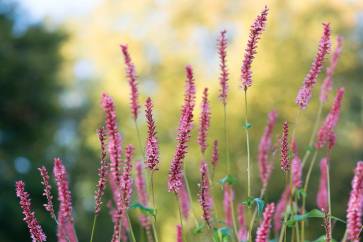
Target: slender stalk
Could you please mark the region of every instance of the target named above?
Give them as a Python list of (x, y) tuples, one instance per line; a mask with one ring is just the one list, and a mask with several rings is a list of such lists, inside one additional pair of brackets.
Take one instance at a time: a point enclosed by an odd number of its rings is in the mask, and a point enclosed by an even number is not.
[(227, 118), (227, 108), (225, 103), (224, 105), (224, 132), (225, 146), (225, 150), (227, 161), (227, 174), (230, 174), (231, 170), (230, 158), (229, 149), (228, 135)]
[[(153, 208), (156, 209), (156, 205), (154, 191), (154, 181), (153, 174), (154, 176), (154, 171), (151, 171), (150, 180), (151, 189), (152, 195)], [(156, 216), (155, 219), (156, 221)]]
[[(248, 241), (252, 241), (252, 236), (251, 236), (253, 228), (254, 222), (256, 218), (257, 214), (257, 206), (255, 209), (251, 220), (249, 226), (248, 238), (247, 239)], [(266, 186), (264, 186), (261, 190), (260, 195), (261, 200), (262, 198), (263, 197), (266, 190)]]
[(230, 203), (231, 203), (232, 218), (233, 228), (235, 235), (238, 241), (238, 231), (236, 221), (235, 209), (234, 207), (233, 200), (232, 198)]
[[(313, 167), (317, 157), (318, 152), (315, 149), (312, 160), (310, 164), (308, 172), (305, 180), (304, 189), (305, 196), (303, 196), (302, 210), (302, 214), (306, 213), (305, 212), (306, 200), (306, 195), (309, 182), (312, 170)], [(301, 240), (304, 241), (305, 237), (305, 231), (304, 224), (304, 220), (302, 220), (301, 223)]]
[(342, 240), (340, 241), (345, 242), (347, 241), (347, 237), (348, 233), (347, 234), (347, 229), (346, 229), (342, 239)]
[(131, 238), (133, 242), (137, 242), (136, 241), (134, 233), (130, 220), (129, 215), (126, 213), (127, 218), (130, 230)]
[(248, 197), (252, 196), (251, 195), (251, 179), (250, 162), (250, 151), (249, 134), (249, 127), (247, 127), (248, 121), (248, 111), (247, 106), (248, 108), (247, 101), (247, 90), (245, 90), (244, 93), (245, 112), (245, 123), (246, 139), (247, 157), (247, 171), (248, 189)]
[(302, 160), (302, 166), (303, 168), (310, 155), (312, 151), (311, 152), (311, 148), (314, 142), (318, 128), (320, 123), (323, 106), (323, 104), (324, 103), (320, 102), (318, 111), (314, 125), (312, 134), (311, 134), (308, 145), (309, 148), (306, 150)]
[(97, 217), (98, 217), (96, 213), (94, 216), (92, 229), (91, 234), (90, 242), (93, 242), (94, 234), (96, 225)]
[[(279, 242), (282, 242), (284, 239), (286, 242), (286, 224), (289, 212), (287, 211), (291, 210), (290, 205), (290, 201), (286, 207), (284, 215), (284, 220), (282, 228), (280, 232)], [(285, 181), (286, 187), (289, 183), (288, 178), (288, 173), (286, 173), (285, 176)], [(290, 195), (290, 197), (289, 200), (291, 197)]]
[(194, 218), (196, 226), (197, 225), (199, 225), (194, 209), (192, 205), (192, 198), (190, 189), (188, 180), (187, 178), (185, 166), (184, 167), (184, 174), (183, 172), (184, 177), (184, 181), (187, 191), (189, 199), (189, 200), (191, 207), (192, 214)]
[(180, 206), (177, 193), (175, 192), (176, 203), (177, 203), (179, 215), (180, 223), (182, 230), (182, 237), (185, 237), (183, 236), (184, 232), (183, 234), (184, 231), (183, 226), (182, 215)]
[(155, 226), (154, 222), (151, 223), (154, 235), (155, 242), (159, 242), (158, 237), (158, 236)]
[[(330, 226), (331, 224), (331, 214), (332, 216), (331, 207), (331, 201), (330, 184), (330, 165), (328, 161), (327, 168), (326, 167), (327, 171), (327, 184), (328, 206), (329, 220)], [(329, 238), (332, 238), (332, 229), (330, 229), (329, 232)]]

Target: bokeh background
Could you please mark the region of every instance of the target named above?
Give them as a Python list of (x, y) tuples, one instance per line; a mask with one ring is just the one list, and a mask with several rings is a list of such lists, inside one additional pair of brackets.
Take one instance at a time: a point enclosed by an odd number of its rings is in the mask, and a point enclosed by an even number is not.
[[(250, 24), (266, 3), (270, 9), (267, 27), (260, 42), (253, 68), (254, 85), (249, 90), (249, 99), (252, 145), (253, 177), (253, 191), (257, 196), (260, 186), (256, 161), (257, 146), (269, 111), (275, 109), (279, 114), (275, 135), (280, 132), (283, 119), (293, 122), (298, 109), (293, 100), (313, 59), (321, 32), (321, 22), (331, 22), (333, 47), (338, 34), (344, 37), (343, 51), (334, 79), (334, 88), (346, 86), (346, 95), (337, 132), (337, 144), (333, 152), (331, 168), (333, 215), (344, 218), (355, 161), (363, 158), (363, 95), (363, 2), (358, 0), (252, 1), (213, 1), (203, 0), (197, 1), (139, 0), (129, 1), (107, 0), (0, 0), (0, 242), (30, 241), (14, 191), (15, 180), (23, 179), (31, 196), (36, 215), (48, 235), (48, 241), (55, 241), (55, 225), (41, 206), (44, 201), (37, 167), (44, 165), (51, 170), (53, 157), (58, 156), (63, 159), (69, 171), (73, 198), (76, 227), (80, 241), (88, 241), (90, 233), (94, 206), (93, 195), (96, 183), (99, 152), (96, 129), (103, 124), (103, 114), (99, 105), (101, 92), (106, 92), (113, 96), (116, 102), (120, 128), (126, 143), (138, 144), (128, 105), (128, 89), (119, 44), (127, 42), (138, 72), (141, 104), (149, 95), (154, 99), (158, 133), (161, 145), (161, 164), (156, 179), (156, 195), (159, 206), (158, 229), (162, 241), (174, 241), (175, 229), (178, 218), (174, 194), (167, 193), (167, 173), (174, 150), (179, 108), (183, 100), (184, 66), (189, 63), (194, 66), (199, 104), (203, 86), (210, 89), (212, 119), (209, 141), (223, 138), (223, 108), (218, 99), (218, 58), (216, 48), (216, 38), (222, 29), (228, 30), (228, 66), (231, 74), (228, 104), (228, 122), (230, 129), (230, 143), (235, 176), (239, 178), (236, 194), (237, 202), (246, 198), (245, 174), (246, 158), (244, 132), (242, 125), (242, 94), (239, 84), (240, 67)], [(190, 180), (196, 214), (201, 214), (196, 198), (198, 189), (200, 156), (194, 128), (189, 153), (186, 159), (186, 171)], [(318, 88), (316, 88), (313, 101), (299, 118), (297, 132), (299, 152), (304, 153), (318, 106)], [(98, 222), (95, 241), (109, 241), (112, 233), (112, 225), (107, 209), (104, 209)], [(277, 201), (283, 189), (283, 177), (276, 164), (266, 197), (267, 201)], [(308, 202), (308, 209), (314, 208), (319, 175), (317, 166), (312, 178)], [(324, 232), (318, 221), (309, 223), (308, 239), (318, 238)], [(137, 213), (130, 212), (139, 241), (143, 235), (137, 221)], [(340, 239), (344, 231), (344, 224), (336, 223), (333, 237)], [(219, 179), (225, 175), (224, 155), (221, 154), (221, 163), (216, 175)], [(139, 125), (144, 139), (146, 130), (144, 119), (140, 114)], [(217, 191), (216, 203), (221, 214), (222, 191)], [(329, 111), (332, 94), (323, 112)], [(193, 222), (189, 221), (186, 226), (192, 228)], [(200, 235), (195, 241), (204, 240)]]

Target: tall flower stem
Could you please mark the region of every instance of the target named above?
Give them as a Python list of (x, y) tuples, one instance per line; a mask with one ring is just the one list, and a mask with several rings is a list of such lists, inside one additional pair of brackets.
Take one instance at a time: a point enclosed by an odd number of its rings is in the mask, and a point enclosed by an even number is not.
[(192, 205), (192, 198), (190, 189), (188, 180), (187, 178), (185, 164), (184, 167), (184, 171), (183, 175), (184, 177), (184, 181), (188, 195), (189, 201), (191, 205), (191, 209), (193, 217), (195, 221), (195, 224), (198, 225), (199, 225), (194, 209)]
[(245, 113), (245, 127), (246, 139), (247, 157), (247, 171), (248, 189), (248, 197), (252, 196), (251, 195), (251, 174), (250, 167), (250, 150), (249, 135), (249, 131), (248, 114), (247, 93), (247, 89), (245, 89), (244, 91), (244, 95)]
[(153, 222), (151, 223), (154, 235), (155, 242), (159, 242), (157, 233), (155, 225), (155, 222)]
[(142, 155), (145, 160), (145, 158), (146, 157), (144, 149), (142, 145), (140, 131), (136, 120), (134, 120), (134, 123), (137, 135), (138, 143), (139, 148)]
[(133, 242), (137, 242), (136, 241), (133, 229), (131, 224), (130, 219), (128, 214), (126, 214), (128, 222), (128, 223), (130, 230), (131, 238)]
[[(227, 108), (225, 103), (223, 107), (224, 109), (224, 132), (225, 146), (225, 150), (227, 161), (227, 173), (230, 174), (231, 170), (230, 158), (229, 149), (228, 135), (227, 118)], [(214, 171), (213, 173), (213, 178), (214, 176)]]
[[(316, 149), (311, 160), (307, 175), (305, 180), (304, 189), (305, 196), (303, 196), (302, 209), (302, 214), (306, 213), (305, 212), (306, 200), (306, 195), (310, 178), (312, 170), (313, 167), (317, 158), (318, 153)], [(301, 223), (301, 240), (304, 241), (305, 237), (305, 231), (304, 224), (304, 220), (302, 220)]]
[[(284, 219), (281, 231), (280, 230), (279, 242), (282, 242), (284, 239), (286, 242), (286, 224), (288, 217), (288, 215), (291, 209), (291, 202), (290, 204), (291, 198), (291, 193), (290, 195), (289, 202), (287, 206), (286, 207), (284, 215)], [(287, 173), (285, 175), (285, 182), (286, 186), (289, 185), (289, 173)], [(291, 187), (292, 181), (291, 176), (290, 174), (290, 194), (291, 192)], [(291, 175), (291, 171), (290, 173)]]
[(177, 193), (175, 192), (176, 203), (177, 203), (179, 215), (180, 223), (182, 231), (182, 237), (184, 237), (183, 234), (184, 228), (183, 230), (183, 225), (181, 209), (180, 207)]
[(317, 115), (315, 121), (312, 134), (311, 134), (308, 145), (308, 148), (305, 153), (302, 160), (302, 165), (304, 168), (304, 166), (310, 155), (312, 151), (312, 147), (315, 139), (318, 128), (320, 123), (323, 106), (323, 103), (321, 102), (319, 102), (319, 107)]
[(238, 231), (236, 221), (235, 209), (234, 207), (233, 200), (232, 198), (230, 202), (231, 204), (232, 220), (234, 233), (237, 239), (238, 242)]
[[(328, 203), (329, 222), (331, 226), (331, 218), (332, 214), (331, 209), (331, 201), (330, 184), (330, 164), (329, 164), (330, 162), (328, 161), (326, 169), (327, 169), (327, 187)], [(329, 233), (329, 238), (332, 238), (332, 231), (330, 228), (329, 232), (330, 234)]]
[[(254, 224), (255, 218), (256, 220), (257, 212), (257, 207), (256, 207), (253, 214), (252, 218), (249, 225), (249, 229), (248, 236), (247, 240), (252, 242), (252, 236), (251, 236)], [(260, 198), (262, 199), (266, 190), (266, 186), (264, 186), (261, 190), (260, 194)]]
[(97, 221), (98, 214), (95, 214), (94, 216), (92, 228), (90, 242), (93, 242), (94, 233), (96, 225), (96, 221)]

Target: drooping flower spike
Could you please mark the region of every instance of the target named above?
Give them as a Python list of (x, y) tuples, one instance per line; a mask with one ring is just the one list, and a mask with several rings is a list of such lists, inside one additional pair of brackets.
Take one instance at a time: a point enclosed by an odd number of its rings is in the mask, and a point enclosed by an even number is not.
[(307, 106), (312, 96), (313, 86), (317, 83), (317, 78), (322, 68), (324, 59), (329, 52), (331, 47), (330, 36), (330, 25), (327, 23), (323, 23), (323, 33), (319, 45), (317, 53), (309, 71), (304, 80), (303, 85), (299, 91), (295, 101), (299, 105), (301, 109), (305, 109)]
[(43, 204), (44, 208), (49, 212), (52, 218), (56, 220), (56, 216), (54, 210), (53, 201), (53, 197), (51, 193), (51, 186), (49, 181), (49, 177), (47, 169), (43, 166), (40, 168), (38, 168), (39, 171), (42, 178), (42, 184), (44, 189), (43, 192), (43, 196), (45, 196), (47, 200), (47, 204)]
[(286, 120), (283, 125), (283, 130), (281, 138), (281, 144), (280, 149), (281, 153), (280, 166), (282, 171), (286, 173), (289, 170), (290, 166), (288, 154), (289, 150), (288, 139), (288, 124)]
[(44, 233), (42, 228), (35, 217), (35, 213), (31, 211), (31, 202), (29, 196), (29, 195), (25, 190), (25, 183), (22, 181), (17, 181), (16, 184), (16, 196), (19, 198), (20, 202), (19, 202), (22, 209), (22, 212), (24, 216), (23, 222), (24, 220), (27, 225), (33, 242), (39, 242), (46, 241), (46, 236)]
[(273, 203), (269, 203), (271, 204), (267, 204), (263, 214), (263, 218), (257, 230), (256, 235), (256, 242), (268, 242), (269, 240), (269, 235), (270, 231), (271, 223), (275, 209), (275, 204)]
[(219, 67), (220, 65), (220, 75), (219, 79), (220, 83), (219, 97), (223, 104), (226, 105), (227, 101), (228, 91), (228, 85), (229, 75), (226, 61), (227, 51), (226, 53), (227, 45), (227, 39), (226, 34), (227, 32), (228, 31), (224, 30), (220, 32), (220, 35), (218, 39), (217, 45), (220, 62)]
[(97, 215), (101, 211), (102, 199), (106, 186), (109, 168), (106, 159), (107, 154), (106, 153), (106, 146), (105, 142), (106, 136), (104, 128), (103, 127), (98, 130), (98, 137), (100, 144), (101, 151), (100, 164), (100, 168), (98, 169), (98, 173), (99, 179), (97, 184), (97, 188), (95, 194), (95, 212)]
[(136, 72), (134, 63), (132, 61), (128, 50), (128, 46), (126, 45), (120, 45), (124, 60), (126, 73), (126, 77), (127, 77), (130, 88), (130, 106), (132, 115), (134, 120), (136, 121), (138, 116), (138, 109), (139, 111), (140, 106), (138, 102), (138, 89), (137, 84), (138, 86)]
[(204, 154), (207, 148), (207, 139), (208, 131), (210, 124), (210, 112), (208, 100), (208, 88), (205, 88), (203, 92), (203, 96), (201, 106), (200, 120), (199, 124), (198, 141), (199, 146), (200, 144), (201, 153)]
[[(109, 143), (108, 144), (110, 160), (111, 161), (110, 166), (110, 183), (114, 183), (114, 187), (119, 187), (120, 183), (120, 174), (122, 152), (122, 145), (121, 147), (122, 141), (121, 136), (118, 129), (117, 122), (116, 111), (114, 103), (111, 97), (104, 93), (102, 96), (102, 106), (104, 110), (106, 118), (105, 122), (108, 134), (108, 139)], [(112, 189), (115, 191), (117, 190)]]
[(148, 131), (146, 145), (146, 158), (145, 162), (148, 168), (153, 171), (158, 170), (159, 158), (159, 147), (158, 140), (156, 135), (156, 131), (155, 120), (154, 122), (152, 111), (153, 113), (153, 105), (152, 101), (150, 97), (148, 97), (145, 104), (145, 114), (147, 123)]
[(349, 199), (348, 203), (347, 214), (347, 228), (348, 240), (355, 242), (360, 242), (360, 235), (362, 228), (362, 217), (363, 213), (362, 209), (363, 197), (363, 161), (358, 161), (354, 173), (354, 177), (352, 181), (352, 188)]
[(266, 24), (268, 12), (269, 11), (266, 5), (265, 7), (262, 11), (257, 17), (253, 24), (251, 25), (250, 30), (249, 39), (246, 46), (245, 51), (244, 58), (242, 64), (241, 71), (241, 75), (242, 87), (243, 87), (245, 91), (252, 85), (252, 73), (251, 68), (252, 62), (257, 51), (256, 51), (258, 40), (259, 40), (264, 29)]
[(328, 200), (327, 181), (327, 171), (328, 161), (327, 157), (325, 157), (321, 160), (320, 165), (320, 179), (319, 188), (316, 199), (317, 207), (322, 210), (327, 211), (328, 211)]
[(199, 200), (203, 213), (203, 218), (208, 226), (211, 227), (212, 225), (212, 208), (213, 204), (212, 199), (210, 193), (209, 181), (208, 172), (208, 167), (206, 162), (202, 161), (201, 164), (200, 170), (201, 178), (200, 189), (199, 196)]
[(332, 85), (333, 75), (335, 71), (337, 64), (341, 54), (343, 41), (343, 37), (339, 36), (338, 36), (336, 40), (336, 47), (334, 53), (333, 53), (330, 61), (330, 65), (326, 70), (326, 76), (321, 86), (320, 93), (320, 102), (325, 103), (327, 99), (328, 95), (332, 89)]
[(336, 126), (339, 119), (341, 106), (344, 95), (345, 89), (342, 87), (337, 90), (337, 93), (333, 104), (330, 111), (321, 127), (318, 132), (317, 134), (317, 138), (315, 146), (318, 149), (322, 149), (326, 144), (330, 150), (332, 149), (335, 144), (336, 138), (334, 130), (335, 126)]
[(193, 74), (192, 67), (188, 65), (186, 68), (186, 82), (184, 99), (184, 103), (181, 112), (181, 117), (179, 123), (178, 133), (177, 138), (177, 145), (174, 156), (169, 169), (168, 182), (168, 191), (177, 193), (182, 185), (182, 181), (183, 175), (182, 171), (184, 159), (187, 152), (188, 143), (190, 138), (190, 133), (192, 128), (193, 116), (193, 111), (195, 104), (195, 87)]
[(259, 145), (258, 157), (259, 167), (259, 171), (261, 182), (264, 187), (266, 187), (272, 171), (272, 163), (269, 159), (269, 155), (272, 148), (272, 133), (276, 122), (277, 114), (274, 110), (268, 114), (268, 122), (263, 135), (261, 138)]

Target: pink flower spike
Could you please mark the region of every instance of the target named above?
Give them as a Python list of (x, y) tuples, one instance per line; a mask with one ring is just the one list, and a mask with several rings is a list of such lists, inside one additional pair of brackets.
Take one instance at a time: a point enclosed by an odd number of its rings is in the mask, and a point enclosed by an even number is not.
[(178, 192), (179, 204), (180, 204), (181, 212), (184, 218), (187, 220), (189, 216), (190, 206), (190, 201), (189, 196), (186, 190), (185, 184), (184, 181)]
[(124, 208), (125, 210), (129, 207), (132, 191), (132, 180), (131, 176), (132, 166), (132, 160), (134, 153), (134, 149), (133, 145), (129, 144), (126, 148), (125, 155), (125, 165), (123, 171), (123, 173), (121, 179), (121, 192), (123, 203)]
[(225, 220), (225, 224), (230, 227), (232, 227), (232, 209), (234, 197), (234, 193), (232, 188), (231, 186), (226, 184), (225, 186), (224, 184), (224, 206)]
[(207, 149), (207, 137), (208, 131), (210, 124), (210, 112), (208, 100), (208, 88), (205, 88), (203, 92), (203, 96), (201, 106), (200, 121), (199, 125), (198, 140), (198, 144), (200, 145), (201, 153), (204, 154), (206, 149)]
[(145, 162), (148, 168), (153, 171), (158, 170), (159, 158), (159, 147), (158, 140), (156, 134), (156, 128), (152, 113), (153, 105), (152, 101), (150, 97), (148, 97), (145, 104), (145, 114), (147, 122), (148, 131), (146, 147), (146, 158)]
[(252, 74), (251, 67), (254, 56), (257, 52), (256, 50), (258, 41), (259, 40), (264, 29), (266, 24), (268, 12), (269, 11), (266, 5), (265, 7), (262, 11), (257, 17), (253, 24), (251, 25), (250, 30), (249, 39), (247, 43), (247, 47), (245, 48), (245, 52), (243, 61), (241, 69), (241, 76), (242, 86), (246, 92), (246, 89), (252, 85)]
[(275, 204), (273, 203), (271, 203), (266, 206), (266, 207), (263, 214), (263, 219), (260, 224), (260, 225), (257, 230), (256, 235), (256, 242), (268, 242), (269, 240), (269, 236), (272, 218), (274, 213), (275, 208)]
[(100, 128), (98, 131), (98, 137), (100, 144), (101, 148), (100, 167), (98, 170), (98, 174), (99, 178), (97, 185), (97, 189), (95, 193), (95, 214), (99, 214), (101, 210), (102, 201), (102, 197), (105, 191), (108, 174), (108, 164), (106, 160), (106, 148), (105, 141), (106, 137), (104, 128)]
[(288, 139), (288, 124), (286, 120), (283, 125), (283, 131), (281, 139), (281, 147), (280, 145), (281, 157), (280, 162), (281, 170), (286, 173), (289, 169), (290, 167), (288, 155), (289, 150)]
[(33, 242), (39, 242), (46, 241), (46, 236), (44, 233), (42, 228), (36, 219), (35, 214), (35, 213), (31, 211), (31, 200), (29, 199), (29, 195), (30, 194), (25, 191), (25, 183), (22, 181), (17, 181), (16, 184), (16, 195), (19, 199), (20, 201), (19, 203), (22, 209), (22, 214), (23, 212), (24, 217), (23, 221), (25, 221), (27, 225)]
[(339, 36), (338, 35), (336, 42), (336, 47), (334, 53), (333, 53), (330, 61), (330, 65), (326, 70), (326, 76), (321, 86), (320, 93), (320, 102), (325, 103), (327, 99), (329, 93), (332, 89), (332, 81), (334, 72), (341, 54), (342, 49), (343, 37)]
[(247, 227), (245, 223), (244, 212), (244, 205), (240, 204), (238, 206), (238, 219), (239, 225), (238, 236), (238, 240), (241, 241), (247, 241), (248, 231), (247, 232)]
[(335, 144), (335, 134), (334, 129), (339, 119), (342, 100), (343, 100), (345, 89), (342, 87), (337, 90), (337, 93), (333, 104), (330, 111), (321, 127), (318, 132), (317, 134), (317, 138), (315, 146), (318, 149), (320, 149), (327, 145), (329, 149), (332, 149)]
[(51, 193), (51, 186), (49, 182), (49, 177), (47, 169), (43, 166), (40, 168), (38, 168), (39, 171), (42, 178), (42, 184), (44, 189), (43, 192), (43, 196), (45, 196), (47, 200), (47, 203), (42, 205), (46, 208), (44, 209), (49, 212), (52, 218), (56, 220), (53, 203), (53, 197)]
[(192, 69), (191, 66), (186, 66), (186, 82), (184, 102), (181, 113), (181, 117), (179, 123), (178, 133), (177, 138), (177, 145), (174, 156), (169, 169), (168, 180), (168, 192), (178, 192), (182, 183), (182, 178), (183, 176), (182, 171), (184, 159), (187, 152), (188, 144), (190, 137), (192, 128), (193, 116), (193, 111), (195, 104), (195, 87)]
[(220, 35), (217, 42), (218, 53), (220, 61), (220, 75), (219, 79), (220, 83), (220, 92), (219, 97), (223, 104), (226, 105), (228, 92), (228, 84), (229, 76), (228, 69), (226, 64), (226, 60), (227, 52), (226, 53), (227, 45), (227, 39), (226, 34), (227, 32), (228, 31), (224, 30), (220, 32)]
[(275, 125), (277, 116), (277, 112), (273, 111), (268, 114), (268, 122), (263, 135), (261, 138), (259, 146), (258, 158), (259, 166), (259, 170), (261, 182), (264, 187), (266, 187), (272, 171), (272, 163), (269, 159), (269, 154), (272, 148), (272, 143), (271, 141), (273, 129)]
[(317, 78), (322, 68), (324, 59), (329, 52), (331, 47), (330, 36), (330, 25), (327, 23), (323, 23), (323, 33), (319, 44), (318, 51), (313, 62), (309, 71), (304, 80), (303, 87), (300, 89), (296, 98), (296, 102), (300, 107), (301, 109), (305, 109), (309, 102), (312, 96), (312, 90), (317, 81)]
[(177, 229), (176, 242), (183, 242), (182, 233), (182, 229), (181, 225), (177, 225), (176, 228)]
[(110, 164), (110, 170), (112, 179), (109, 181), (114, 181), (116, 187), (119, 187), (120, 181), (120, 177), (121, 171), (120, 173), (121, 161), (122, 151), (121, 142), (122, 144), (121, 136), (118, 130), (116, 112), (114, 103), (111, 97), (104, 93), (102, 96), (102, 106), (104, 110), (106, 117), (106, 126), (108, 133), (109, 141), (108, 145), (109, 149), (109, 154), (111, 163)]
[(57, 236), (59, 240), (64, 240), (67, 238), (71, 242), (77, 241), (77, 237), (74, 229), (72, 211), (72, 202), (71, 193), (69, 189), (69, 185), (67, 176), (67, 172), (60, 158), (54, 158), (54, 166), (53, 171), (57, 186), (58, 194), (59, 206), (58, 219), (58, 223)]
[[(143, 165), (141, 161), (137, 161), (136, 164), (135, 169), (136, 167), (136, 177), (135, 182), (138, 199), (139, 203), (146, 207), (148, 206), (147, 192), (146, 190), (145, 179), (143, 173)], [(141, 215), (140, 218), (141, 225), (145, 228), (146, 228), (150, 225), (149, 222), (148, 217), (144, 216), (146, 215)]]
[(276, 235), (280, 231), (282, 223), (282, 221), (286, 208), (290, 195), (290, 189), (289, 184), (287, 187), (286, 185), (284, 192), (283, 192), (279, 201), (276, 207), (276, 211), (274, 215), (274, 228)]
[(128, 80), (130, 88), (130, 106), (132, 115), (134, 120), (136, 121), (138, 116), (138, 111), (140, 107), (138, 103), (138, 91), (137, 84), (138, 86), (136, 72), (134, 63), (133, 63), (129, 54), (128, 47), (127, 45), (120, 45), (122, 53), (123, 54), (126, 72), (126, 76)]
[(320, 182), (316, 200), (318, 208), (325, 211), (328, 211), (328, 201), (327, 182), (327, 173), (328, 159), (325, 157), (321, 160), (320, 165)]
[(202, 160), (200, 169), (201, 177), (199, 200), (200, 204), (203, 211), (203, 217), (208, 226), (211, 227), (212, 223), (212, 199), (210, 195), (209, 181), (208, 172), (208, 167), (206, 162)]
[(347, 216), (347, 226), (348, 240), (355, 242), (360, 242), (360, 234), (362, 227), (362, 221), (363, 187), (363, 161), (358, 161), (354, 173), (354, 177), (352, 181), (352, 188), (349, 199), (348, 203)]
[(212, 154), (211, 163), (214, 168), (216, 167), (219, 161), (219, 157), (218, 144), (218, 140), (214, 140), (213, 145), (213, 149)]

